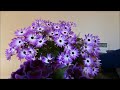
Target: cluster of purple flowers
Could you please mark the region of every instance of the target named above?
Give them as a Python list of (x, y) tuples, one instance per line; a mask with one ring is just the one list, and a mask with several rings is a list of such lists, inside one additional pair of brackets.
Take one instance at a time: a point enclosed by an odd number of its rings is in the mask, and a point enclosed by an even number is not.
[[(80, 47), (78, 49), (79, 44), (77, 43), (81, 42), (76, 35), (71, 29), (76, 26), (76, 24), (72, 22), (59, 21), (59, 23), (54, 23), (48, 20), (44, 20), (40, 19), (39, 20), (35, 20), (29, 27), (22, 29), (18, 30), (15, 32), (16, 38), (12, 39), (12, 42), (9, 44), (10, 48), (6, 50), (6, 54), (7, 60), (10, 60), (13, 55), (17, 54), (18, 60), (25, 59), (27, 60), (27, 62), (39, 60), (46, 64), (50, 64), (54, 62), (55, 62), (58, 64), (65, 66), (73, 66), (72, 69), (71, 68), (71, 67), (67, 69), (65, 73), (64, 78), (67, 79), (75, 78), (73, 74), (74, 70), (78, 69), (76, 71), (81, 73), (81, 76), (78, 77), (83, 77), (90, 78), (95, 76), (99, 72), (100, 64), (101, 64), (99, 59), (98, 58), (100, 49), (99, 48), (98, 44), (100, 41), (98, 40), (100, 40), (98, 36), (94, 36), (91, 34), (85, 35), (85, 38), (81, 40), (83, 41)], [(45, 54), (42, 52), (41, 48), (45, 48), (47, 46), (49, 47), (45, 49), (47, 50), (53, 47), (54, 46), (60, 48), (58, 53), (56, 56), (52, 53), (52, 49), (49, 53)], [(76, 63), (75, 64), (72, 62), (76, 62), (76, 59), (77, 60), (82, 61), (82, 66), (81, 64), (76, 66)], [(48, 46), (48, 42), (54, 42), (52, 46)], [(70, 70), (69, 69), (71, 70), (72, 74), (67, 72)], [(17, 77), (20, 75), (14, 75)]]

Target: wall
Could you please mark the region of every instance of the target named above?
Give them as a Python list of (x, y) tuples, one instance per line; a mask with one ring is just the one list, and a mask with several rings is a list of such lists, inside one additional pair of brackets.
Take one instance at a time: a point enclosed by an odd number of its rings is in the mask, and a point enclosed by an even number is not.
[(10, 43), (11, 39), (15, 37), (14, 35), (14, 31), (15, 31), (18, 29), (26, 27), (32, 23), (35, 19), (39, 19), (40, 18), (53, 21), (53, 22), (57, 22), (59, 20), (73, 21), (74, 22), (77, 24), (77, 27), (72, 30), (77, 34), (80, 32), (80, 37), (82, 37), (85, 35), (83, 34), (93, 33), (94, 35), (98, 35), (100, 38), (102, 43), (103, 42), (108, 43), (108, 49), (119, 49), (120, 47), (120, 41), (119, 36), (120, 38), (119, 19), (119, 12), (115, 11), (108, 11), (110, 12), (104, 11), (75, 11), (71, 12), (65, 11), (28, 11), (1, 11), (1, 34), (0, 32), (1, 40), (1, 53), (0, 66), (1, 64), (0, 70), (1, 68), (0, 74), (0, 78), (9, 78), (11, 73), (11, 72), (15, 71), (24, 60), (22, 61), (17, 60), (17, 56), (13, 56), (11, 61), (7, 61), (5, 55), (5, 49), (9, 48), (8, 47), (8, 43)]
[(120, 10), (119, 12), (119, 49), (120, 47)]
[[(0, 12), (0, 61), (1, 59), (1, 10)], [(1, 60), (0, 62), (0, 79), (1, 77)]]

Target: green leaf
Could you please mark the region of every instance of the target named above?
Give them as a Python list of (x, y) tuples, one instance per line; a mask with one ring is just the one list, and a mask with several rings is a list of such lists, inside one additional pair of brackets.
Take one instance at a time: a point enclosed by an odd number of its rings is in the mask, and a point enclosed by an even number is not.
[(64, 79), (64, 72), (67, 70), (68, 66), (65, 67), (60, 69), (58, 69), (54, 72), (53, 79)]

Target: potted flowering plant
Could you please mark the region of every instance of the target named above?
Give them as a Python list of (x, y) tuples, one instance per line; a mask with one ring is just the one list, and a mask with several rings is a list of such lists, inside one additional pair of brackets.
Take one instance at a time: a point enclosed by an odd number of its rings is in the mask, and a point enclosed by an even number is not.
[(100, 51), (98, 44), (100, 40), (98, 36), (94, 36), (91, 34), (86, 34), (84, 38), (80, 38), (72, 31), (72, 27), (76, 27), (76, 24), (72, 22), (60, 21), (58, 23), (54, 23), (48, 20), (44, 20), (40, 19), (39, 20), (35, 20), (29, 27), (25, 28), (15, 31), (15, 33), (16, 37), (13, 39), (9, 45), (10, 49), (6, 49), (6, 54), (7, 60), (10, 60), (12, 55), (17, 54), (18, 60), (25, 59), (27, 60), (20, 66), (20, 67), (17, 71), (13, 72), (12, 73), (10, 78), (13, 79), (92, 79), (99, 73), (100, 69), (99, 51)]

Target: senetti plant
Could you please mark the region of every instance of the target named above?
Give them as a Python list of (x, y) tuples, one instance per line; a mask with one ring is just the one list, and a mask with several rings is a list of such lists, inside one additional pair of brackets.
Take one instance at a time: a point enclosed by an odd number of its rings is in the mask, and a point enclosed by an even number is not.
[(101, 64), (99, 58), (99, 52), (100, 50), (98, 44), (100, 40), (98, 36), (93, 36), (92, 34), (88, 34), (83, 37), (85, 38), (80, 38), (72, 31), (72, 27), (76, 27), (76, 24), (72, 22), (60, 21), (58, 23), (54, 23), (50, 21), (39, 19), (40, 20), (35, 20), (29, 27), (25, 28), (15, 31), (15, 33), (16, 37), (12, 39), (11, 43), (9, 45), (9, 49), (6, 49), (6, 54), (7, 60), (10, 60), (13, 55), (17, 54), (18, 60), (26, 59), (26, 60), (20, 67), (17, 71), (13, 72), (12, 73), (10, 79), (94, 79), (95, 76), (97, 76), (100, 70), (100, 66)]

